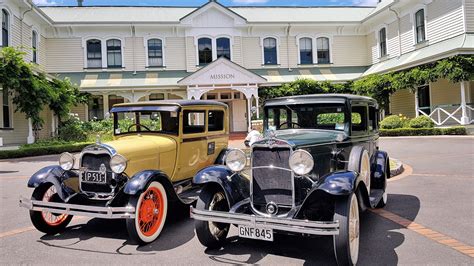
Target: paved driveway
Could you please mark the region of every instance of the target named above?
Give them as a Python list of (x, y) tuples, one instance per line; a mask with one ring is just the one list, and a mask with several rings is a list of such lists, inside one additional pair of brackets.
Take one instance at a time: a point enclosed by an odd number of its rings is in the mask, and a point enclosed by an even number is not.
[[(168, 221), (161, 237), (150, 245), (139, 247), (128, 243), (124, 222), (75, 217), (65, 233), (54, 236), (47, 236), (33, 229), (29, 220), (27, 210), (18, 208), (18, 195), (30, 196), (31, 192), (26, 186), (27, 177), (43, 165), (55, 164), (58, 156), (45, 156), (31, 159), (0, 161), (0, 263), (23, 263), (62, 264), (66, 263), (113, 264), (196, 264), (203, 265), (223, 263), (232, 264), (248, 263), (273, 265), (278, 264), (335, 264), (332, 253), (332, 241), (330, 237), (310, 238), (301, 238), (293, 236), (277, 236), (274, 243), (237, 239), (235, 228), (231, 232), (228, 244), (221, 250), (207, 250), (202, 247), (195, 236), (193, 222), (188, 218), (175, 217)], [(383, 211), (366, 213), (362, 215), (360, 265), (428, 264), (474, 264), (474, 138), (464, 137), (427, 137), (423, 138), (385, 138), (380, 141), (381, 147), (393, 157), (400, 159), (409, 165), (408, 174), (389, 182), (389, 203)]]

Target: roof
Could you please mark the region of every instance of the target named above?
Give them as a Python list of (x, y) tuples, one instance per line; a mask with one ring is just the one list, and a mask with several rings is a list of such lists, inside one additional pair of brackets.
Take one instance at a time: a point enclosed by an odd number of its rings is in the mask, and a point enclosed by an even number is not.
[[(120, 6), (68, 7), (49, 6), (39, 8), (56, 23), (81, 23), (85, 24), (90, 23), (114, 23), (121, 24), (134, 22), (135, 23), (179, 23), (181, 19), (196, 11), (199, 8), (193, 7), (154, 7)], [(374, 7), (228, 7), (226, 8), (245, 19), (250, 23), (278, 23), (276, 22), (288, 23), (319, 22), (323, 23), (334, 22), (360, 22), (370, 14), (374, 9)]]
[(283, 105), (294, 104), (317, 103), (344, 103), (348, 100), (353, 101), (357, 101), (372, 102), (376, 103), (376, 101), (372, 98), (364, 96), (348, 94), (312, 94), (310, 95), (302, 95), (285, 97), (281, 97), (268, 100), (265, 102), (265, 106), (270, 106)]
[(414, 51), (404, 54), (401, 56), (392, 58), (373, 65), (364, 72), (363, 76), (377, 73), (381, 73), (391, 71), (396, 71), (427, 63), (458, 54), (469, 53), (474, 53), (474, 34), (462, 34), (455, 37), (433, 44), (417, 49)]
[(210, 100), (161, 100), (159, 101), (147, 101), (132, 103), (126, 103), (118, 104), (114, 105), (114, 109), (116, 107), (124, 107), (141, 106), (145, 107), (146, 106), (176, 106), (180, 107), (189, 106), (221, 106), (226, 108), (229, 106), (226, 104), (221, 102)]

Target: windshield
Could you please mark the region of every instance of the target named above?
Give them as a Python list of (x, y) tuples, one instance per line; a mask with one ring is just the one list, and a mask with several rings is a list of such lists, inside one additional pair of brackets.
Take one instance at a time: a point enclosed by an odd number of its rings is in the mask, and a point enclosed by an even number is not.
[(172, 134), (177, 135), (179, 126), (178, 121), (178, 112), (160, 111), (139, 111), (135, 112), (114, 112), (114, 131), (115, 135), (125, 134), (130, 133), (150, 132)]
[(344, 131), (348, 127), (348, 123), (346, 121), (346, 107), (342, 104), (308, 104), (306, 105), (296, 105), (270, 106), (265, 108), (265, 123), (266, 129), (273, 130), (296, 129), (319, 129)]

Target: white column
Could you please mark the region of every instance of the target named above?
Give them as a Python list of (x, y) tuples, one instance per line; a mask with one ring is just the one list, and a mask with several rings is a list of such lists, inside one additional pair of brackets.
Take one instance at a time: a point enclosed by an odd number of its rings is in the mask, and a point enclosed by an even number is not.
[(461, 104), (462, 114), (461, 121), (461, 125), (466, 125), (470, 123), (469, 118), (467, 114), (466, 101), (466, 94), (465, 90), (466, 86), (465, 87), (466, 82), (464, 80), (461, 84), (460, 88), (461, 90)]
[(415, 88), (415, 103), (416, 117), (420, 116), (419, 115), (419, 103), (418, 92), (418, 88)]
[(29, 118), (28, 121), (28, 132), (27, 143), (30, 144), (34, 143), (35, 142), (35, 138), (33, 134), (33, 128), (31, 118)]
[(56, 134), (56, 117), (54, 113), (55, 112), (52, 112), (51, 117), (52, 121), (51, 119), (51, 135), (53, 138)]
[(103, 107), (104, 117), (105, 119), (106, 115), (109, 111), (109, 105), (108, 94), (103, 94)]
[(256, 108), (256, 113), (257, 119), (261, 119), (258, 117), (260, 117), (259, 114), (259, 99), (258, 95), (254, 97), (256, 98), (256, 106), (257, 110)]
[(89, 121), (89, 115), (88, 104), (86, 104), (84, 105), (85, 111), (84, 110), (85, 113), (85, 121)]
[(247, 111), (248, 127), (248, 132), (250, 132), (252, 130), (251, 125), (251, 102), (252, 98), (251, 97), (247, 97)]

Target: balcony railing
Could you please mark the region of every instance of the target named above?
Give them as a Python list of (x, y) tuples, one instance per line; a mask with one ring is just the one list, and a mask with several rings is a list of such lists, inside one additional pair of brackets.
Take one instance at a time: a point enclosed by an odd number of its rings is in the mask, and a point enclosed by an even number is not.
[[(462, 105), (458, 104), (449, 104), (445, 105), (439, 105), (432, 107), (422, 107), (418, 108), (417, 113), (428, 117), (438, 126), (442, 126), (447, 125), (458, 124), (462, 125)], [(474, 123), (474, 103), (466, 104), (466, 114), (468, 118), (468, 123), (470, 124)]]

